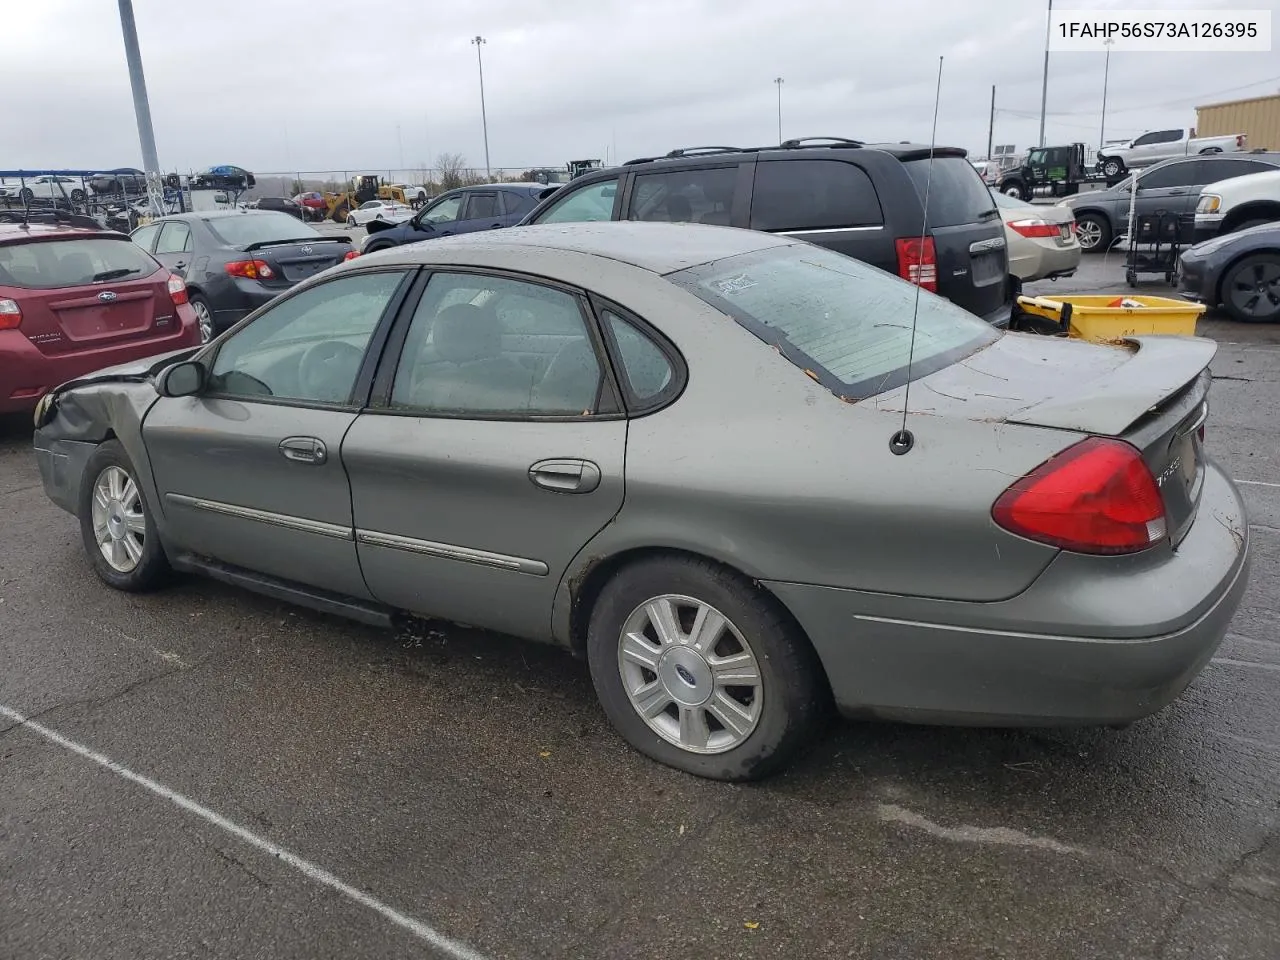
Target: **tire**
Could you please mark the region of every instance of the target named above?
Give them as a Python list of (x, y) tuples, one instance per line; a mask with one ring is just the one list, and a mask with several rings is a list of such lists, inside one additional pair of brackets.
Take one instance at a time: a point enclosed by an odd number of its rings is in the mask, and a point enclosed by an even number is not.
[[(780, 769), (811, 741), (830, 704), (830, 693), (817, 656), (797, 626), (772, 599), (738, 575), (706, 560), (660, 556), (622, 568), (605, 586), (592, 609), (587, 642), (589, 665), (597, 695), (614, 728), (635, 748), (658, 762), (695, 775), (726, 782), (761, 778)], [(704, 649), (692, 638), (693, 614), (699, 608), (719, 614), (726, 620), (704, 659)], [(648, 610), (654, 606), (668, 611), (676, 640), (660, 645)], [(717, 682), (710, 662), (748, 657), (733, 676), (740, 684)], [(655, 710), (647, 720), (637, 704), (647, 698)], [(683, 711), (668, 689), (676, 690), (689, 704)], [(640, 664), (648, 652), (653, 670)], [(680, 746), (682, 737), (693, 746)]]
[(345, 222), (348, 227), (354, 229), (359, 227), (354, 211), (348, 211)]
[[(84, 546), (91, 565), (100, 579), (109, 586), (125, 592), (140, 592), (155, 589), (170, 577), (171, 569), (158, 536), (150, 510), (141, 487), (136, 481), (137, 472), (119, 442), (113, 439), (101, 443), (86, 463), (78, 507), (78, 514)], [(114, 488), (121, 496), (105, 500)], [(100, 486), (104, 498), (97, 497)]]
[(85, 190), (78, 188), (71, 190), (70, 198), (73, 202), (80, 203), (84, 202), (86, 198)]
[(1223, 305), (1232, 318), (1240, 322), (1261, 323), (1280, 321), (1280, 253), (1261, 253), (1244, 257), (1225, 272), (1222, 282), (1220, 298)]
[(384, 241), (382, 242), (370, 242), (367, 247), (361, 252), (364, 254), (370, 254), (388, 249), (396, 245), (393, 243)]
[(1123, 161), (1119, 158), (1112, 157), (1104, 160), (1102, 164), (1101, 170), (1105, 177), (1109, 179), (1121, 176), (1125, 172), (1126, 167)]
[(1083, 213), (1077, 217), (1077, 239), (1083, 253), (1098, 253), (1105, 252), (1110, 246), (1112, 242), (1112, 228), (1106, 217), (1096, 213)]
[(28, 203), (34, 199), (34, 192), (29, 188), (24, 187), (20, 190), (19, 195), (22, 200)]
[(206, 300), (201, 295), (190, 295), (189, 301), (198, 319), (200, 325), (201, 343), (209, 343), (216, 334), (214, 315)]
[(1002, 187), (1001, 191), (1004, 195), (1014, 197), (1025, 202), (1029, 199), (1025, 194), (1026, 192), (1022, 185), (1017, 183), (1012, 183)]

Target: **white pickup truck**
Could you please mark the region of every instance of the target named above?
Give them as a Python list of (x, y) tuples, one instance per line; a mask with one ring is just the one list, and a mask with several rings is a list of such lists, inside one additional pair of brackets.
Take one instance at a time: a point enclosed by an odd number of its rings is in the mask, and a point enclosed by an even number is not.
[(1120, 176), (1129, 169), (1144, 167), (1169, 158), (1188, 155), (1246, 151), (1248, 138), (1243, 134), (1208, 137), (1197, 137), (1195, 129), (1179, 128), (1145, 132), (1132, 140), (1116, 145), (1106, 145), (1098, 150), (1097, 169), (1110, 180)]

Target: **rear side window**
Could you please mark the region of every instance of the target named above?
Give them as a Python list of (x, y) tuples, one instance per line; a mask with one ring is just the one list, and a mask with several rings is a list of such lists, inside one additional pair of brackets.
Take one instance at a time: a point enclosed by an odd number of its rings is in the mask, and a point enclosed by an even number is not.
[(160, 265), (136, 244), (121, 235), (121, 239), (88, 238), (42, 241), (0, 246), (0, 284), (33, 289), (51, 289), (119, 280), (131, 280), (149, 276), (160, 269)]
[(496, 194), (471, 194), (464, 219), (478, 219), (491, 218), (498, 215)]
[(923, 205), (927, 185), (929, 194), (928, 227), (955, 226), (990, 219), (995, 209), (989, 190), (967, 159), (962, 157), (935, 157), (932, 162), (932, 181), (930, 185), (930, 160), (926, 158), (906, 161), (902, 164), (915, 184), (920, 200)]
[(856, 164), (836, 160), (761, 161), (756, 167), (750, 227), (757, 230), (780, 231), (880, 225), (884, 222), (879, 199), (869, 176)]
[(688, 222), (730, 225), (738, 169), (735, 165), (729, 167), (707, 168), (639, 175), (635, 178), (627, 220), (670, 222)]
[(623, 383), (632, 412), (642, 412), (661, 404), (678, 388), (676, 371), (671, 361), (660, 347), (642, 331), (612, 311), (607, 309), (602, 312), (602, 318), (616, 349), (616, 354), (620, 364)]

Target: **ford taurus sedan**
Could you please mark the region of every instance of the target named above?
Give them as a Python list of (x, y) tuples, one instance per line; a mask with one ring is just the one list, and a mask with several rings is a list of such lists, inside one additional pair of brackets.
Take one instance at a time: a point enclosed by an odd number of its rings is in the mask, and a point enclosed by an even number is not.
[(659, 761), (708, 778), (745, 779), (775, 771), (809, 742), (832, 701), (845, 714), (964, 724), (1118, 724), (1158, 711), (1181, 693), (1218, 647), (1247, 582), (1248, 530), (1240, 495), (1203, 446), (1214, 343), (1194, 338), (1144, 338), (1107, 346), (998, 331), (949, 302), (875, 268), (792, 238), (713, 226), (617, 222), (519, 228), (391, 249), (347, 262), (286, 292), (208, 345), (145, 364), (115, 368), (56, 392), (37, 410), (36, 450), (48, 496), (77, 517), (89, 562), (106, 584), (130, 592), (159, 586), (174, 570), (193, 572), (376, 624), (414, 613), (560, 645), (587, 659), (604, 712), (630, 744)]

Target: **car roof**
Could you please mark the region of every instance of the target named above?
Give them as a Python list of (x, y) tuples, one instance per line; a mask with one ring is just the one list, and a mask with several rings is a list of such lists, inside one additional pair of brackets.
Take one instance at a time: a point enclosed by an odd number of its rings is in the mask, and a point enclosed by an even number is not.
[(73, 238), (91, 236), (116, 236), (125, 237), (125, 234), (115, 234), (111, 231), (92, 229), (62, 225), (34, 223), (24, 226), (20, 224), (0, 223), (0, 244), (13, 244), (29, 239)]
[[(599, 221), (527, 226), (445, 237), (426, 242), (394, 247), (373, 255), (387, 262), (418, 264), (437, 262), (465, 262), (467, 253), (516, 253), (523, 250), (552, 251), (598, 257), (634, 266), (660, 275), (732, 256), (800, 243), (792, 238), (734, 228), (699, 224), (632, 221)], [(352, 267), (360, 264), (364, 257), (351, 261)]]
[(232, 210), (218, 210), (189, 212), (166, 215), (159, 219), (167, 221), (178, 221), (191, 222), (203, 220), (233, 217), (276, 216), (280, 211), (261, 211), (250, 209), (236, 209)]

